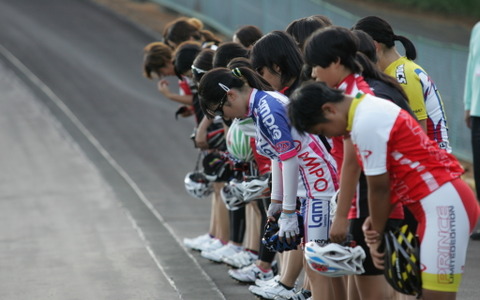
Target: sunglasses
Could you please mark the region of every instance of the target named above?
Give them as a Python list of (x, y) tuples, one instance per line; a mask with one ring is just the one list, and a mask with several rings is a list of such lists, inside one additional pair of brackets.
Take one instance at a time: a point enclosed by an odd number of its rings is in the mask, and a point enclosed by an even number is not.
[(224, 113), (223, 111), (223, 107), (226, 102), (228, 98), (228, 93), (230, 90), (228, 87), (221, 83), (218, 83), (218, 84), (225, 92), (225, 94), (220, 101), (219, 105), (218, 105), (214, 111), (210, 110), (208, 111), (209, 115), (213, 117), (217, 116), (219, 117), (223, 117)]
[(191, 67), (192, 73), (201, 74), (203, 74), (207, 72), (208, 71), (195, 67), (193, 64)]

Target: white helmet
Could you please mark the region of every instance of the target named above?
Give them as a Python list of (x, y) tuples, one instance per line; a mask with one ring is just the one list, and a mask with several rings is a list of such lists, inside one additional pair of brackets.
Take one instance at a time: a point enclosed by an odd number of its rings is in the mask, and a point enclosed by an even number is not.
[(243, 197), (243, 187), (242, 182), (235, 179), (233, 179), (220, 190), (221, 197), (224, 202), (226, 206), (230, 211), (234, 211), (245, 205)]
[(335, 243), (331, 243), (322, 247), (314, 242), (308, 242), (305, 246), (305, 257), (308, 264), (311, 269), (325, 276), (332, 277), (336, 277), (346, 275), (356, 275), (364, 273), (363, 261), (365, 260), (366, 255), (363, 249), (359, 246), (353, 247), (355, 248), (340, 245)]
[(250, 145), (250, 137), (246, 135), (240, 128), (238, 119), (234, 119), (228, 130), (226, 138), (227, 151), (234, 160), (244, 162), (249, 162), (253, 160), (253, 153), (252, 149)]
[(185, 186), (186, 191), (192, 196), (196, 198), (202, 199), (212, 194), (213, 190), (213, 183), (208, 180), (203, 172), (196, 171), (190, 172), (186, 175), (184, 180)]
[(266, 198), (270, 196), (269, 177), (268, 175), (266, 178), (256, 177), (250, 178), (243, 182), (244, 190), (243, 197), (246, 202), (262, 198)]

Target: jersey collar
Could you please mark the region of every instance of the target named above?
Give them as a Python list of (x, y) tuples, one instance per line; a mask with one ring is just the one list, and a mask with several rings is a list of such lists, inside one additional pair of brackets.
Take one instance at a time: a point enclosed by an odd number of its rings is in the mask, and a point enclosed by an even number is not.
[(359, 103), (365, 98), (366, 94), (358, 93), (357, 93), (350, 106), (348, 114), (347, 129), (347, 131), (351, 132), (353, 123), (353, 119), (355, 114), (356, 109)]

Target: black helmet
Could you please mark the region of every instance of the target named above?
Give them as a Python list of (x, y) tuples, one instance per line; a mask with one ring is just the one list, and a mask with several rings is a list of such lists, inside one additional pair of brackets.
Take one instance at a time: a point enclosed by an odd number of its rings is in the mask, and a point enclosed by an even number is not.
[(281, 252), (285, 251), (296, 250), (298, 245), (300, 244), (304, 233), (303, 217), (297, 212), (298, 223), (300, 231), (299, 235), (295, 236), (297, 237), (293, 239), (288, 244), (285, 238), (281, 242), (278, 235), (279, 229), (278, 218), (280, 217), (280, 213), (274, 215), (275, 221), (268, 221), (265, 227), (265, 231), (262, 240), (263, 245), (271, 252)]
[(398, 292), (409, 295), (421, 296), (422, 288), (420, 261), (420, 250), (418, 237), (413, 233), (412, 233), (407, 224), (393, 231), (390, 230), (384, 233), (384, 249), (385, 253), (384, 274), (388, 283)]
[(231, 165), (226, 157), (219, 152), (212, 152), (204, 156), (203, 162), (204, 171), (206, 178), (210, 181), (223, 182), (227, 182), (232, 177), (233, 173)]

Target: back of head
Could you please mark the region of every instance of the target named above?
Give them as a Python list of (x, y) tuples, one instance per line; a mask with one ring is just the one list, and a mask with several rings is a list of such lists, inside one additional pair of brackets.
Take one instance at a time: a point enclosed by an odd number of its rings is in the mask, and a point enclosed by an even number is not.
[(368, 34), (365, 32), (361, 30), (352, 30), (352, 33), (357, 37), (358, 47), (358, 51), (362, 53), (368, 57), (373, 63), (377, 63), (377, 57), (376, 50), (373, 38)]
[(293, 21), (288, 25), (285, 31), (293, 37), (297, 43), (300, 49), (303, 49), (305, 42), (311, 34), (317, 30), (331, 25), (327, 23), (322, 19), (315, 16), (311, 16), (309, 17), (301, 18)]
[(242, 57), (238, 57), (233, 59), (228, 63), (227, 68), (233, 70), (231, 69), (243, 67), (253, 69), (251, 63), (251, 61), (247, 58)]
[(211, 108), (217, 106), (226, 94), (226, 89), (233, 89), (231, 88), (241, 89), (246, 85), (259, 90), (269, 91), (273, 90), (265, 80), (249, 68), (243, 67), (239, 67), (232, 70), (220, 67), (219, 68), (215, 68), (207, 72), (202, 78), (199, 84), (198, 91), (201, 100), (200, 104), (203, 111), (207, 117), (211, 118), (215, 117)]
[(203, 23), (199, 20), (195, 18), (189, 18), (183, 17), (175, 20), (165, 26), (164, 31), (164, 39), (166, 43), (173, 47), (177, 46), (181, 43), (188, 40), (192, 39), (199, 41), (201, 40), (201, 32), (200, 32), (203, 28)]
[(394, 47), (394, 37), (395, 35), (392, 28), (389, 23), (388, 23), (383, 19), (379, 17), (375, 16), (369, 16), (361, 19), (356, 22), (352, 29), (361, 30), (365, 32), (371, 36), (375, 41), (385, 44), (389, 48)]
[(306, 63), (311, 66), (319, 66), (326, 69), (330, 64), (340, 60), (340, 63), (347, 68), (353, 73), (361, 73), (361, 68), (356, 60), (357, 44), (357, 38), (353, 35), (351, 31), (346, 28), (338, 26), (330, 26), (317, 31), (307, 40), (304, 51), (305, 59)]
[(273, 31), (259, 39), (252, 49), (250, 56), (252, 63), (252, 67), (256, 70), (265, 67), (274, 74), (278, 74), (274, 67), (280, 68), (281, 81), (284, 86), (290, 81), (299, 77), (303, 63), (302, 55), (294, 39), (288, 34), (282, 31)]
[(352, 28), (356, 30), (361, 30), (365, 32), (371, 36), (373, 40), (379, 43), (384, 44), (386, 48), (391, 48), (395, 46), (395, 41), (397, 40), (401, 42), (405, 49), (406, 57), (412, 60), (416, 59), (416, 51), (415, 47), (411, 41), (407, 38), (403, 36), (399, 36), (395, 35), (391, 26), (388, 22), (381, 18), (376, 16), (369, 16), (361, 19), (357, 21)]
[(200, 82), (200, 81), (204, 74), (212, 68), (213, 57), (215, 52), (212, 50), (207, 48), (203, 48), (197, 55), (195, 59), (192, 64), (192, 72), (193, 78), (197, 83)]
[(227, 42), (220, 44), (215, 53), (213, 61), (213, 68), (222, 67), (226, 67), (230, 61), (234, 58), (241, 57), (248, 58), (250, 52), (245, 47), (240, 44), (233, 42)]
[(174, 59), (174, 69), (177, 76), (181, 79), (181, 76), (191, 69), (191, 67), (196, 57), (201, 50), (201, 45), (197, 42), (186, 41), (179, 45), (175, 52)]
[(152, 73), (157, 73), (159, 69), (165, 67), (168, 62), (171, 62), (172, 58), (172, 51), (170, 47), (162, 42), (152, 42), (144, 47), (144, 57), (143, 62), (144, 76), (150, 79), (152, 78)]
[(257, 26), (251, 25), (247, 25), (240, 27), (234, 34), (234, 35), (245, 48), (248, 48), (254, 45), (256, 41), (262, 37), (263, 35), (262, 31)]

